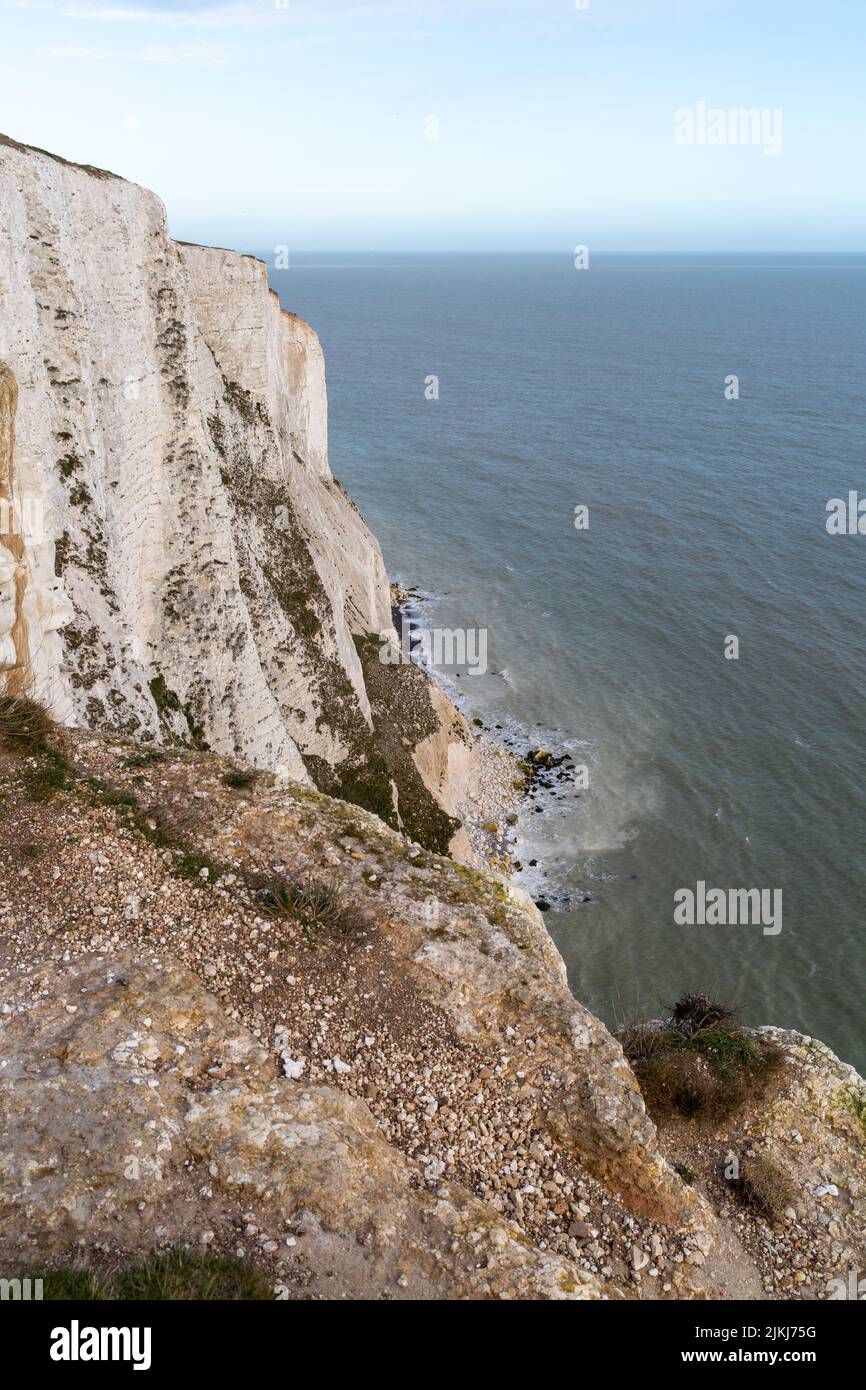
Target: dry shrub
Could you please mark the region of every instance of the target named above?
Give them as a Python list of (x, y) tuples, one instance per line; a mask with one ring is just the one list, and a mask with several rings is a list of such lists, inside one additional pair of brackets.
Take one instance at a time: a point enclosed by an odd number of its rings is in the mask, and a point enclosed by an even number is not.
[(763, 1092), (769, 1079), (782, 1063), (782, 1052), (771, 1042), (748, 1033), (737, 1022), (735, 1009), (714, 1003), (705, 995), (682, 995), (663, 1021), (629, 1026), (620, 1033), (620, 1041), (637, 1077), (649, 1112), (657, 1121), (677, 1116), (717, 1123)]
[(55, 729), (54, 721), (42, 705), (28, 697), (3, 695), (0, 699), (0, 743), (8, 749), (36, 755), (44, 752)]
[(762, 1215), (773, 1221), (782, 1221), (786, 1208), (793, 1206), (796, 1196), (796, 1190), (786, 1170), (772, 1159), (764, 1155), (746, 1155), (741, 1162), (739, 1180), (739, 1191), (744, 1201)]

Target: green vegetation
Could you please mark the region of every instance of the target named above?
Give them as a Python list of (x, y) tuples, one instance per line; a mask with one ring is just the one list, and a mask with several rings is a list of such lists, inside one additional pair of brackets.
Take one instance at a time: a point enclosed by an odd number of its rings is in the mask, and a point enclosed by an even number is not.
[(52, 748), (44, 750), (42, 762), (35, 770), (28, 772), (26, 779), (28, 796), (35, 801), (47, 801), (52, 799), (57, 792), (71, 786), (72, 768), (63, 750)]
[(629, 1026), (618, 1035), (640, 1084), (648, 1110), (656, 1120), (678, 1115), (691, 1119), (720, 1120), (763, 1092), (770, 1078), (782, 1066), (782, 1053), (774, 1043), (750, 1034), (737, 1023), (735, 1010), (714, 1003), (705, 995), (688, 994), (681, 997), (662, 1022)]
[(0, 745), (9, 750), (38, 760), (37, 766), (26, 773), (27, 794), (35, 801), (49, 801), (57, 792), (70, 784), (72, 769), (65, 752), (55, 741), (58, 734), (57, 727), (45, 708), (37, 702), (25, 696), (2, 696), (0, 700)]
[(246, 789), (250, 787), (255, 783), (256, 777), (255, 773), (249, 770), (232, 769), (225, 773), (222, 779), (224, 784), (229, 787), (235, 789)]
[(81, 461), (74, 452), (70, 452), (58, 460), (58, 468), (62, 477), (66, 482), (81, 466)]
[(167, 684), (162, 674), (158, 674), (148, 682), (148, 687), (155, 704), (160, 721), (169, 740), (173, 742), (180, 742), (171, 727), (167, 716), (175, 713), (181, 715), (186, 722), (192, 746), (199, 751), (208, 751), (208, 745), (205, 739), (203, 726), (196, 721), (195, 714), (190, 701), (184, 704), (175, 692)]
[(138, 801), (134, 794), (114, 787), (98, 778), (88, 777), (82, 779), (82, 784), (90, 789), (93, 804), (114, 807), (119, 807), (134, 810), (138, 810)]
[(181, 712), (182, 708), (179, 698), (167, 685), (163, 676), (159, 674), (148, 682), (149, 689), (160, 717), (169, 712)]
[[(172, 871), (180, 878), (215, 881), (223, 870), (204, 854), (177, 844), (155, 813), (142, 809), (135, 794), (96, 777), (77, 775), (59, 740), (59, 730), (43, 706), (29, 697), (0, 697), (0, 746), (35, 759), (36, 767), (30, 766), (24, 775), (27, 796), (34, 801), (48, 801), (63, 789), (88, 795), (91, 805), (113, 809), (125, 813), (127, 824), (156, 847), (173, 851)], [(159, 760), (163, 755), (158, 751), (145, 750), (142, 754), (134, 754), (121, 765), (135, 767)]]
[(261, 889), (258, 894), (258, 903), (267, 912), (275, 916), (293, 918), (301, 927), (307, 944), (314, 949), (322, 933), (348, 939), (355, 933), (355, 923), (350, 913), (343, 907), (333, 886), (308, 878), (299, 884), (280, 882)]
[(125, 769), (135, 769), (144, 768), (164, 760), (165, 754), (161, 749), (144, 749), (131, 754), (121, 762), (121, 767)]
[[(222, 869), (206, 856), (196, 851), (188, 849), (175, 850), (175, 862), (173, 866), (173, 871), (178, 877), (190, 879), (207, 878), (211, 883), (220, 877)], [(206, 876), (202, 870), (207, 870)]]
[(273, 1300), (274, 1294), (266, 1276), (254, 1266), (239, 1260), (211, 1255), (196, 1255), (180, 1251), (152, 1255), (144, 1264), (110, 1272), (99, 1272), (88, 1268), (70, 1267), (29, 1272), (27, 1278), (43, 1280), (43, 1298), (48, 1301), (258, 1301)]
[(85, 506), (90, 504), (92, 500), (92, 496), (87, 486), (84, 482), (77, 482), (74, 487), (70, 490), (69, 497), (70, 502), (76, 506)]
[(838, 1099), (843, 1108), (853, 1115), (866, 1132), (866, 1094), (861, 1090), (857, 1090), (847, 1087), (843, 1087), (838, 1095)]

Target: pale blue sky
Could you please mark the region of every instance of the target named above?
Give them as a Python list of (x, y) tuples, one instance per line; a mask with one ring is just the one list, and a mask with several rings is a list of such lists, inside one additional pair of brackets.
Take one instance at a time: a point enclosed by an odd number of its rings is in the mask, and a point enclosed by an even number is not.
[[(864, 58), (866, 54), (866, 7), (858, 0), (594, 0), (583, 10), (572, 0), (235, 0), (0, 0), (0, 131), (75, 159), (101, 165), (157, 190), (167, 204), (172, 232), (183, 238), (265, 248), (368, 249), (568, 250), (581, 242), (596, 250), (866, 250)], [(697, 111), (700, 102), (725, 112), (742, 106), (781, 110), (782, 149), (767, 155), (762, 144), (682, 144), (674, 141), (675, 110)], [(439, 139), (429, 139), (431, 116), (439, 121)]]

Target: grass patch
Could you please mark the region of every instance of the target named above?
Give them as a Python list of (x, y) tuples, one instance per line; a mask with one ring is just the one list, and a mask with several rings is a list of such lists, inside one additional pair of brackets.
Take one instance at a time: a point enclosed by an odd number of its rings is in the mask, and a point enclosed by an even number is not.
[(39, 802), (49, 801), (60, 791), (71, 786), (71, 766), (63, 752), (55, 749), (49, 749), (45, 751), (43, 764), (27, 774), (26, 783), (26, 791), (30, 799)]
[(83, 783), (91, 790), (93, 804), (103, 806), (122, 808), (134, 811), (138, 809), (138, 801), (134, 794), (114, 787), (98, 778), (87, 777), (83, 779)]
[(64, 751), (57, 743), (58, 729), (47, 710), (39, 703), (26, 696), (2, 696), (0, 700), (0, 745), (7, 749), (39, 760), (39, 765), (26, 773), (26, 794), (34, 801), (48, 801), (59, 791), (70, 785), (72, 774), (71, 765)]
[(132, 813), (130, 820), (130, 827), (156, 848), (161, 849), (171, 848), (171, 841), (165, 829), (155, 814), (146, 812)]
[(152, 764), (162, 762), (165, 757), (164, 751), (157, 749), (148, 749), (128, 755), (121, 763), (122, 769), (139, 769), (148, 767)]
[[(188, 849), (175, 850), (175, 861), (172, 867), (175, 875), (185, 879), (205, 879), (211, 883), (220, 877), (222, 871), (212, 860), (196, 851)], [(203, 874), (202, 870), (208, 870), (207, 875)]]
[(223, 783), (227, 786), (234, 789), (246, 789), (250, 787), (255, 783), (256, 775), (254, 772), (240, 769), (232, 769), (225, 773), (222, 779)]
[(277, 883), (260, 890), (257, 896), (258, 905), (265, 911), (274, 916), (291, 918), (301, 926), (307, 944), (314, 949), (320, 936), (324, 934), (347, 939), (354, 935), (355, 925), (353, 918), (342, 905), (336, 891), (331, 884), (323, 883), (308, 878), (299, 884)]
[(773, 1042), (751, 1035), (738, 1024), (734, 1009), (715, 1004), (705, 995), (685, 995), (674, 1005), (663, 1022), (628, 1026), (618, 1037), (637, 1077), (648, 1109), (654, 1119), (661, 1120), (677, 1115), (690, 1119), (720, 1121), (744, 1104), (762, 1094), (771, 1076), (782, 1066), (783, 1052)]
[(44, 1301), (271, 1301), (275, 1297), (267, 1277), (254, 1266), (239, 1260), (210, 1255), (197, 1255), (179, 1251), (152, 1255), (144, 1264), (109, 1273), (74, 1267), (32, 1272), (29, 1278), (42, 1278)]

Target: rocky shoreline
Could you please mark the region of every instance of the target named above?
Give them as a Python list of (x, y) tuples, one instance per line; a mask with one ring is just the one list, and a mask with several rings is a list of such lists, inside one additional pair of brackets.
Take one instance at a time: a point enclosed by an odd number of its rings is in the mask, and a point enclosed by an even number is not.
[[(461, 800), (457, 811), (466, 831), (474, 862), (513, 877), (524, 868), (520, 855), (523, 842), (522, 824), (529, 815), (543, 813), (545, 794), (567, 788), (574, 780), (574, 758), (568, 753), (557, 755), (549, 749), (532, 747), (527, 733), (525, 754), (517, 754), (498, 728), (467, 710), (467, 722), (473, 736), (478, 757), (471, 793)], [(417, 589), (390, 581), (392, 620), (398, 637), (408, 631), (411, 650), (413, 632), (421, 630), (422, 616)], [(533, 899), (541, 911), (567, 906), (568, 899), (554, 889)], [(455, 694), (449, 686), (442, 686), (450, 700)], [(530, 867), (537, 868), (538, 860), (531, 860)], [(437, 680), (435, 670), (427, 673)]]

